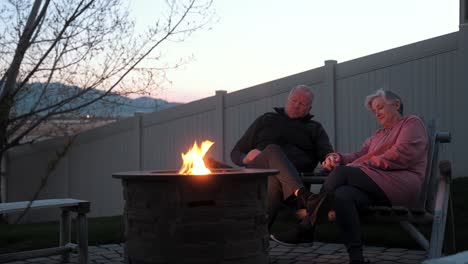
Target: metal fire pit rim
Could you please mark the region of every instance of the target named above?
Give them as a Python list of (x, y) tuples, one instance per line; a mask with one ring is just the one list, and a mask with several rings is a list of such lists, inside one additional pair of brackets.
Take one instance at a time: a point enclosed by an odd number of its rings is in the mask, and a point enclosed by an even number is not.
[(212, 173), (208, 175), (189, 175), (179, 174), (177, 170), (158, 170), (136, 171), (121, 172), (113, 173), (111, 177), (118, 179), (149, 179), (153, 180), (173, 178), (192, 177), (200, 178), (219, 177), (227, 177), (231, 176), (236, 177), (241, 177), (264, 176), (275, 175), (280, 172), (275, 169), (262, 169), (244, 168), (239, 169), (212, 169)]

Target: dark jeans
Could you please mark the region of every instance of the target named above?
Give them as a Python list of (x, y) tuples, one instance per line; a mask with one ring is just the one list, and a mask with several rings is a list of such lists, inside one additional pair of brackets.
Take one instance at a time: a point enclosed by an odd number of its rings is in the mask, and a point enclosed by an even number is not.
[(279, 170), (279, 174), (268, 177), (267, 206), (267, 211), (269, 219), (268, 228), (270, 228), (283, 202), (292, 196), (296, 190), (304, 186), (298, 172), (282, 150), (278, 145), (270, 144), (246, 167), (252, 168), (271, 169), (275, 169)]
[(362, 250), (361, 227), (358, 210), (371, 205), (391, 205), (390, 201), (380, 187), (366, 174), (360, 168), (345, 166), (338, 166), (328, 175), (322, 187), (322, 191), (332, 193), (334, 198), (333, 204), (336, 215), (336, 221), (339, 227), (343, 241), (348, 250), (349, 255), (351, 260), (355, 259), (363, 260)]

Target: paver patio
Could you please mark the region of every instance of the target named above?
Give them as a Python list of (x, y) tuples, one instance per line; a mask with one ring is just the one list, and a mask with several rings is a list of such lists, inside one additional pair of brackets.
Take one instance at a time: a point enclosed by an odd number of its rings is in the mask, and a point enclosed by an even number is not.
[[(315, 242), (313, 247), (286, 247), (278, 244), (270, 240), (270, 263), (277, 264), (305, 264), (348, 263), (348, 259), (346, 251), (343, 245), (339, 244)], [(367, 259), (376, 264), (412, 264), (421, 263), (425, 258), (425, 252), (418, 250), (411, 250), (400, 248), (370, 247), (366, 247), (364, 254)], [(98, 264), (124, 263), (123, 248), (121, 244), (108, 244), (110, 245), (89, 246), (89, 255), (90, 263), (94, 264)], [(9, 264), (52, 264), (61, 263), (60, 256), (51, 256), (53, 257), (29, 259), (22, 261), (9, 262)], [(69, 263), (78, 263), (77, 254), (72, 254)]]

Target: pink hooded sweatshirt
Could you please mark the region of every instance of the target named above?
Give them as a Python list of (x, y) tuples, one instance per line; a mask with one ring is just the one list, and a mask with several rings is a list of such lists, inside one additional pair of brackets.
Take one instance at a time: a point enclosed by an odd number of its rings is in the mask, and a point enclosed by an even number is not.
[(342, 163), (348, 166), (354, 166), (359, 168), (369, 176), (386, 194), (393, 206), (405, 206), (412, 207), (416, 206), (424, 178), (427, 161), (428, 141), (426, 129), (422, 120), (416, 116), (407, 116), (400, 120), (390, 128), (380, 128), (370, 137), (363, 143), (362, 147), (359, 151), (352, 153), (340, 153), (342, 159)]

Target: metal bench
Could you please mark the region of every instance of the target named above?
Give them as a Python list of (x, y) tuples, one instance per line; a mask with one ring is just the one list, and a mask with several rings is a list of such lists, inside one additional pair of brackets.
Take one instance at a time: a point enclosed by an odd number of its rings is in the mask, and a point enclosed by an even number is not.
[[(452, 203), (450, 199), (451, 165), (450, 161), (439, 161), (439, 145), (442, 143), (448, 143), (452, 140), (449, 132), (436, 132), (434, 122), (430, 122), (427, 126), (429, 143), (428, 156), (428, 161), (426, 169), (426, 175), (419, 199), (418, 206), (414, 208), (410, 208), (398, 206), (389, 207), (383, 206), (375, 206), (366, 208), (360, 213), (361, 221), (375, 223), (396, 222), (400, 224), (422, 248), (426, 250), (428, 259), (440, 257), (444, 246), (445, 253), (450, 254), (455, 253), (455, 245), (453, 215)], [(302, 178), (305, 184), (320, 184), (324, 182), (326, 175), (314, 173), (302, 173)], [(432, 229), (428, 239), (423, 232), (418, 226), (432, 224)], [(447, 235), (445, 233), (447, 226)]]
[[(14, 202), (0, 203), (0, 214), (18, 213), (24, 211), (28, 206), (30, 210), (35, 210), (49, 208), (61, 208), (60, 227), (60, 239), (59, 246), (51, 248), (34, 250), (3, 254), (0, 255), (0, 263), (33, 258), (55, 255), (62, 255), (62, 262), (68, 262), (69, 260), (70, 252), (78, 250), (79, 256), (78, 260), (80, 264), (88, 264), (88, 236), (87, 219), (86, 215), (90, 210), (90, 202), (82, 200), (72, 199), (67, 198), (65, 199), (55, 199), (35, 200), (31, 203), (28, 201)], [(73, 212), (77, 214), (76, 220), (77, 226), (77, 244), (71, 243), (71, 221), (70, 212)]]

